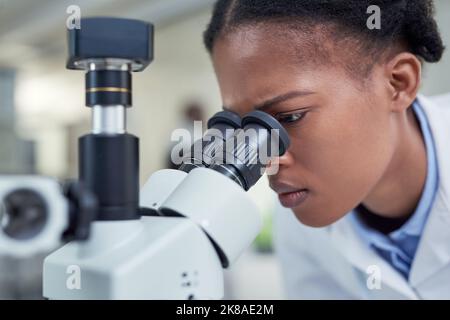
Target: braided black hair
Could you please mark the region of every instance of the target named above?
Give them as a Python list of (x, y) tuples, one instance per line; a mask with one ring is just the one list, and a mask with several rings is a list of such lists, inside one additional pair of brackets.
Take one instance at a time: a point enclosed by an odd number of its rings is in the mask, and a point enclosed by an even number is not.
[[(360, 41), (360, 47), (365, 49), (370, 56), (375, 56), (400, 41), (406, 45), (408, 50), (420, 58), (428, 62), (438, 62), (441, 58), (445, 49), (434, 17), (434, 5), (432, 0), (218, 0), (215, 5), (210, 23), (204, 34), (204, 43), (209, 52), (213, 52), (216, 40), (242, 26), (265, 23), (287, 23), (291, 26), (298, 24), (332, 24), (339, 29), (332, 34), (340, 38), (354, 38)], [(367, 27), (367, 20), (369, 16), (367, 10), (370, 5), (377, 5), (381, 10), (381, 28), (372, 30)]]

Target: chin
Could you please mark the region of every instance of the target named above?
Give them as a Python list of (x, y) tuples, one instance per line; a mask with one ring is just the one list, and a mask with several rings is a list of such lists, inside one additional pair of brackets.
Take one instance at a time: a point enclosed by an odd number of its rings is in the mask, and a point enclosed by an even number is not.
[(344, 215), (338, 215), (338, 216), (330, 214), (331, 210), (328, 210), (328, 212), (321, 210), (310, 210), (303, 208), (293, 208), (292, 210), (298, 221), (304, 225), (315, 228), (321, 228), (326, 227), (332, 224), (340, 219)]

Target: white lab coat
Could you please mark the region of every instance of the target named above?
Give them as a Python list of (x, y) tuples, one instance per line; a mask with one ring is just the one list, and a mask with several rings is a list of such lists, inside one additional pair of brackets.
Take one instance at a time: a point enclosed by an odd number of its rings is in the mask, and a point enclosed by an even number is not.
[(291, 299), (450, 299), (450, 94), (434, 98), (419, 96), (419, 100), (428, 118), (436, 146), (440, 180), (440, 185), (417, 250), (411, 269), (409, 280), (407, 280), (370, 248), (366, 246), (354, 229), (347, 215), (331, 226), (317, 229), (302, 225), (290, 210), (279, 206), (275, 216), (275, 248), (280, 260), (287, 297)]

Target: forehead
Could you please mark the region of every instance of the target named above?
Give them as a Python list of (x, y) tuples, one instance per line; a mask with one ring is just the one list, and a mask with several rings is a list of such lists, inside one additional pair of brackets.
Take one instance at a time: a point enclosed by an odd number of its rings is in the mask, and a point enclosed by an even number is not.
[(330, 41), (324, 31), (317, 28), (309, 27), (299, 28), (294, 29), (284, 24), (260, 24), (236, 27), (224, 33), (216, 42), (213, 53), (213, 60), (215, 65), (221, 63), (236, 64), (240, 67), (251, 67), (255, 65), (265, 64), (268, 67), (276, 67), (282, 65), (287, 68), (301, 65), (305, 67), (311, 67), (312, 65), (323, 64), (331, 62), (332, 57), (329, 53), (333, 46), (332, 41)]
[(246, 104), (250, 103), (255, 104), (283, 91), (290, 90), (294, 87), (297, 89), (308, 90), (322, 78), (330, 74), (333, 69), (333, 61), (328, 55), (330, 44), (326, 44), (322, 35), (316, 37), (310, 34), (291, 30), (287, 28), (271, 28), (267, 25), (257, 27), (244, 27), (234, 30), (219, 38), (215, 45), (213, 53), (213, 63), (218, 78), (223, 100), (226, 105)]

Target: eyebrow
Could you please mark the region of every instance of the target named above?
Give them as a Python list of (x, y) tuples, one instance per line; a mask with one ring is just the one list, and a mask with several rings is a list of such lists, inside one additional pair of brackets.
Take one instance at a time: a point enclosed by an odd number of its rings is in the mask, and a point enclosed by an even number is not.
[(287, 93), (286, 93), (267, 100), (258, 105), (257, 104), (254, 108), (257, 110), (266, 110), (274, 106), (275, 105), (288, 100), (301, 96), (305, 96), (310, 95), (316, 93), (312, 91), (292, 91)]
[[(263, 111), (268, 109), (279, 103), (295, 98), (301, 96), (305, 96), (313, 94), (317, 93), (316, 92), (310, 91), (292, 91), (287, 93), (286, 93), (269, 99), (255, 106), (254, 107), (255, 110), (261, 110)], [(223, 110), (228, 111), (226, 110), (231, 110), (226, 106), (222, 106)]]

